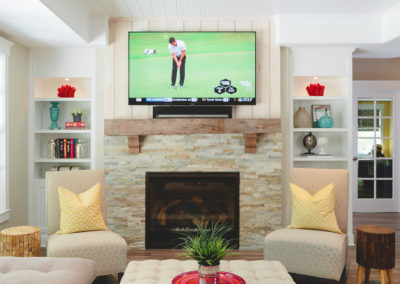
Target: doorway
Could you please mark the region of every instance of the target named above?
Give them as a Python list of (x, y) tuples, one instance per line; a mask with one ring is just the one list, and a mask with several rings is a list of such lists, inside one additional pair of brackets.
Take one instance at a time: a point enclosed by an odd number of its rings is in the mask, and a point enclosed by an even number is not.
[(353, 172), (353, 212), (399, 212), (398, 151), (398, 137), (399, 129), (398, 110), (399, 108), (397, 95), (393, 92), (387, 91), (355, 91), (353, 95)]

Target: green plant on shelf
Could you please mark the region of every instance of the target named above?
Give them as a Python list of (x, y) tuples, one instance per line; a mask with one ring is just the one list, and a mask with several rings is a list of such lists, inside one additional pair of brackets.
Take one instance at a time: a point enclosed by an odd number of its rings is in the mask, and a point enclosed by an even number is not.
[(79, 108), (76, 108), (71, 111), (71, 115), (73, 116), (73, 121), (76, 122), (81, 122), (82, 117), (83, 113), (83, 110)]
[(83, 115), (83, 113), (84, 113), (82, 109), (78, 108), (76, 108), (71, 111), (71, 115), (75, 116), (76, 115)]

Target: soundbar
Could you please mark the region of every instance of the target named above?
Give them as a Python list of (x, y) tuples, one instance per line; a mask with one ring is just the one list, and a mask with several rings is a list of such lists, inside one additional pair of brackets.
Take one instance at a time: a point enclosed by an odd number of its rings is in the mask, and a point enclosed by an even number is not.
[(232, 106), (153, 106), (153, 118), (232, 118)]

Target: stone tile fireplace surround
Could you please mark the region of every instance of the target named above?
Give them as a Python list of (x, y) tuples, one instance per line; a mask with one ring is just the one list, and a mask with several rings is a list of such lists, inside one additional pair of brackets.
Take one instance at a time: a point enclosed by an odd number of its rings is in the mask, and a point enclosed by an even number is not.
[(180, 135), (154, 135), (141, 137), (141, 154), (128, 154), (128, 136), (104, 136), (104, 167), (106, 172), (108, 220), (109, 228), (125, 237), (130, 248), (139, 249), (145, 249), (145, 172), (186, 172), (190, 171), (213, 172), (223, 171), (240, 172), (240, 192), (239, 197), (240, 219), (240, 249), (259, 249), (263, 247), (263, 239), (268, 232), (281, 226), (281, 152), (282, 146), (280, 133), (258, 134), (257, 153), (244, 153), (244, 146), (245, 140), (242, 134), (202, 134)]

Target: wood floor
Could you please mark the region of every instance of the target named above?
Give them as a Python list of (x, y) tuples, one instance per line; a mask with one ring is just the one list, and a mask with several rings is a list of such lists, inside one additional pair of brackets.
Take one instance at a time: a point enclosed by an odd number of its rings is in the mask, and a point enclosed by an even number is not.
[[(396, 248), (400, 247), (400, 213), (353, 213), (354, 232), (354, 236), (356, 236), (355, 229), (358, 226), (368, 224), (378, 225), (390, 227), (396, 229)], [(173, 258), (182, 259), (180, 250), (130, 250), (128, 253), (128, 260), (165, 259)], [(356, 262), (355, 253), (355, 248), (353, 245), (349, 250), (347, 262), (345, 279), (342, 279), (339, 283), (354, 284), (356, 283), (357, 271), (358, 266)], [(239, 250), (237, 255), (229, 257), (229, 259), (235, 259), (254, 260), (263, 259), (263, 250)], [(314, 284), (323, 284), (338, 283), (333, 281), (326, 281), (318, 279), (293, 275), (295, 282), (299, 284), (307, 283)], [(370, 283), (380, 283), (378, 271), (374, 270), (371, 270)], [(395, 283), (400, 283), (400, 268), (394, 269)], [(396, 263), (400, 264), (400, 257), (399, 248), (396, 251)]]

